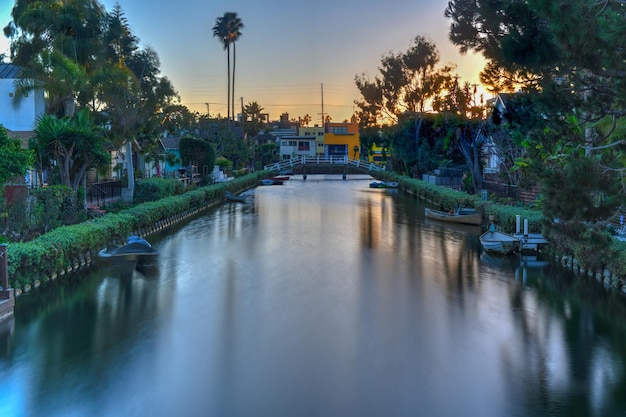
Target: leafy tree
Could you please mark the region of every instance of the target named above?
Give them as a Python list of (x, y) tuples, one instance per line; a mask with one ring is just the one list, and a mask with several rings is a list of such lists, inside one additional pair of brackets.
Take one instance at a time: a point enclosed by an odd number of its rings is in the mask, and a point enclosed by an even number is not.
[(109, 134), (117, 149), (126, 143), (125, 157), (128, 164), (128, 181), (129, 195), (133, 195), (134, 185), (133, 144), (149, 153), (157, 146), (158, 132), (162, 130), (163, 110), (171, 107), (174, 101), (179, 99), (177, 94), (168, 78), (160, 76), (160, 64), (157, 53), (149, 48), (143, 50), (138, 48), (138, 39), (133, 35), (120, 7), (116, 5), (113, 13), (107, 16), (105, 31), (106, 47), (105, 65), (106, 71), (100, 72), (94, 81), (97, 101), (103, 104), (102, 114), (106, 115), (110, 130)]
[(481, 53), (490, 61), (491, 69), (498, 68), (509, 74), (519, 74), (526, 94), (516, 102), (519, 112), (502, 116), (510, 122), (508, 129), (512, 136), (519, 138), (525, 152), (521, 166), (534, 171), (541, 180), (546, 225), (554, 231), (576, 230), (582, 222), (597, 230), (603, 227), (603, 222), (615, 216), (626, 204), (626, 184), (623, 179), (626, 168), (626, 137), (616, 128), (623, 123), (626, 112), (626, 53), (622, 34), (626, 32), (623, 1), (572, 0), (565, 2), (553, 2), (542, 0), (513, 0), (475, 1), (451, 0), (444, 14), (452, 20), (449, 37), (464, 53), (471, 50)]
[(5, 36), (11, 39), (10, 49), (13, 63), (24, 68), (24, 76), (19, 83), (15, 99), (20, 100), (24, 93), (37, 88), (44, 88), (48, 95), (48, 111), (59, 116), (73, 116), (75, 101), (84, 106), (93, 99), (90, 83), (91, 75), (99, 68), (98, 61), (101, 55), (102, 21), (105, 15), (104, 7), (96, 0), (68, 0), (61, 2), (50, 0), (37, 1), (23, 0), (16, 0), (12, 13), (12, 21), (4, 29)]
[(210, 172), (215, 165), (216, 156), (214, 147), (207, 141), (184, 136), (180, 141), (179, 147), (182, 163), (186, 166), (196, 163), (200, 170), (203, 166), (207, 166)]
[(16, 176), (24, 176), (32, 165), (34, 158), (33, 151), (22, 149), (20, 140), (9, 138), (8, 134), (6, 129), (0, 125), (0, 186), (4, 185), (8, 180)]
[(381, 74), (370, 82), (364, 74), (355, 76), (355, 83), (363, 98), (354, 102), (359, 108), (357, 115), (362, 122), (366, 121), (370, 124), (376, 124), (385, 119), (397, 121), (399, 116), (404, 113), (422, 113), (426, 111), (426, 105), (434, 99), (440, 100), (445, 91), (450, 92), (454, 88), (455, 80), (452, 75), (453, 66), (438, 66), (440, 59), (439, 52), (434, 43), (421, 36), (417, 36), (407, 52), (401, 53), (390, 53), (383, 57), (379, 70)]

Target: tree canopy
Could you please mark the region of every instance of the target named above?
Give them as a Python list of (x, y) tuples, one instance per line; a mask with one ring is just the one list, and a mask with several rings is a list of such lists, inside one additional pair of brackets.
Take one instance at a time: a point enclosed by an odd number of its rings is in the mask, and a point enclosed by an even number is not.
[(361, 99), (354, 101), (358, 108), (357, 115), (364, 126), (378, 125), (385, 120), (395, 122), (402, 113), (421, 113), (427, 111), (427, 105), (443, 105), (443, 98), (455, 88), (454, 67), (450, 65), (439, 66), (440, 57), (439, 52), (433, 42), (421, 36), (417, 36), (407, 51), (396, 53), (390, 52), (381, 59), (380, 74), (370, 81), (365, 74), (355, 75), (355, 83), (361, 94)]
[(626, 18), (623, 0), (571, 0), (563, 3), (543, 0), (503, 0), (475, 1), (451, 0), (444, 15), (451, 19), (449, 35), (451, 41), (460, 47), (461, 52), (475, 51), (483, 54), (490, 62), (481, 76), (497, 80), (496, 74), (515, 75), (515, 83), (523, 93), (514, 96), (507, 112), (497, 118), (505, 121), (508, 130), (525, 152), (522, 166), (535, 172), (541, 181), (547, 227), (566, 233), (577, 230), (581, 223), (595, 224), (599, 227), (626, 207), (626, 184), (623, 177), (626, 172), (626, 138), (619, 126), (624, 124), (626, 113), (626, 51), (625, 47)]

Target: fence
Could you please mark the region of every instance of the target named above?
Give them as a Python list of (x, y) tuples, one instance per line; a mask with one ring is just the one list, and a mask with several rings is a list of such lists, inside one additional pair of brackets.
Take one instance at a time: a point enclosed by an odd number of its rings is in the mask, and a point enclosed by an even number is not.
[(107, 181), (87, 184), (87, 198), (88, 204), (101, 206), (102, 205), (109, 201), (121, 198), (122, 188), (122, 184), (121, 180), (113, 180)]
[(490, 194), (494, 194), (501, 198), (511, 198), (516, 201), (517, 201), (519, 197), (519, 193), (518, 186), (514, 185), (510, 185), (497, 183), (488, 181), (483, 181), (482, 186), (483, 190), (487, 190)]

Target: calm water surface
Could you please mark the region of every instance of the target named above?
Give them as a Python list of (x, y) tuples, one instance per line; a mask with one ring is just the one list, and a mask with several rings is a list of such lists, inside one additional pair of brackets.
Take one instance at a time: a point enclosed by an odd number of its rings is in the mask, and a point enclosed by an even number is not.
[(591, 281), (535, 259), (487, 257), (478, 244), (479, 228), (448, 225), (424, 219), (422, 203), (398, 191), (370, 190), (368, 177), (310, 176), (306, 181), (296, 176), (282, 186), (262, 187), (247, 191), (249, 204), (228, 203), (162, 236), (150, 237), (161, 253), (156, 267), (139, 271), (128, 268), (94, 268), (68, 282), (19, 297), (15, 320), (0, 326), (0, 416), (238, 416), (377, 416), (480, 417), (551, 416), (626, 416), (626, 312), (624, 299)]

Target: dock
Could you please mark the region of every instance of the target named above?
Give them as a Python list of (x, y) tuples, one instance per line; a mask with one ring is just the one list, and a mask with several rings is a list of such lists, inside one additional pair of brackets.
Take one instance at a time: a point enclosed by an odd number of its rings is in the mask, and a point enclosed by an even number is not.
[(539, 249), (540, 245), (544, 245), (550, 242), (540, 234), (536, 233), (522, 234), (524, 233), (515, 233), (512, 235), (520, 241), (520, 249), (525, 250), (535, 250), (535, 251)]

